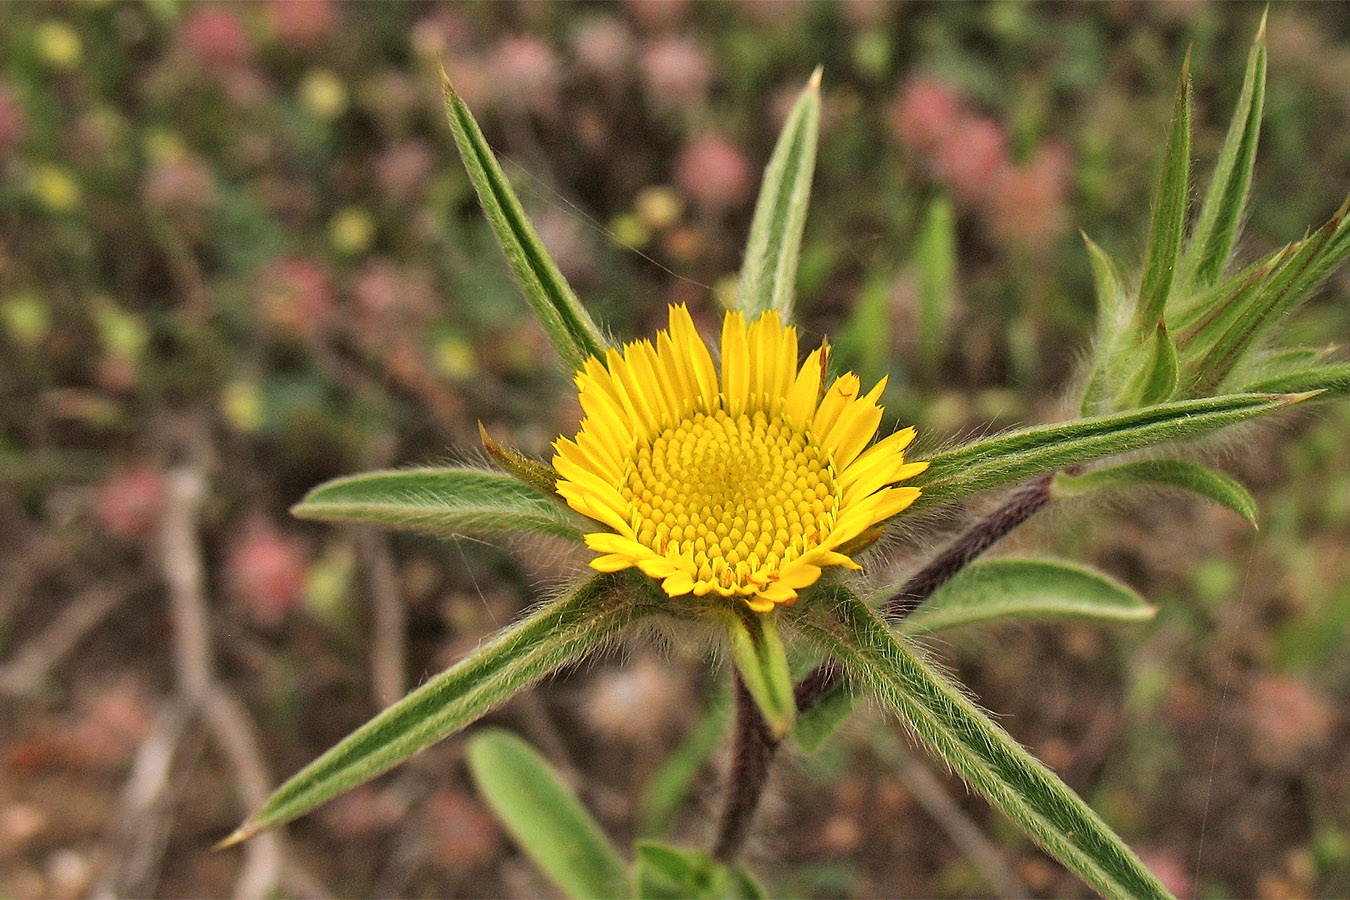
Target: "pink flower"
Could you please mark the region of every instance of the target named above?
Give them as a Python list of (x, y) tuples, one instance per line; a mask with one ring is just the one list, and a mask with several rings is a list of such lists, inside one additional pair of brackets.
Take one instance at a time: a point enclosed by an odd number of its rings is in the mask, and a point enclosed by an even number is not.
[(309, 557), (303, 544), (297, 538), (279, 533), (269, 521), (256, 516), (245, 524), (226, 561), (226, 576), (230, 594), (257, 623), (265, 627), (276, 627), (301, 600), (308, 573)]
[(22, 144), (27, 132), (27, 116), (17, 96), (9, 87), (0, 84), (0, 161), (8, 156)]
[(192, 8), (180, 24), (178, 36), (186, 52), (204, 68), (220, 74), (243, 67), (252, 55), (252, 40), (243, 23), (232, 9), (222, 4), (202, 4)]
[(328, 274), (317, 262), (301, 257), (288, 257), (274, 261), (260, 275), (257, 290), (257, 304), (263, 320), (273, 327), (292, 335), (313, 336), (323, 328), (334, 304), (334, 294)]
[(517, 106), (536, 113), (552, 113), (558, 109), (562, 79), (561, 64), (552, 48), (535, 37), (520, 36), (503, 40), (493, 52), (491, 66), (498, 90), (499, 100), (504, 104)]
[(705, 100), (713, 78), (713, 63), (702, 47), (685, 38), (670, 37), (660, 39), (647, 48), (640, 62), (644, 85), (654, 104), (661, 109), (679, 109), (700, 106)]
[(113, 536), (127, 540), (140, 540), (149, 536), (158, 523), (166, 495), (166, 484), (160, 472), (146, 465), (137, 465), (119, 470), (105, 477), (98, 487), (94, 509), (95, 517), (105, 530)]
[(902, 145), (923, 156), (930, 156), (935, 153), (950, 133), (956, 128), (958, 121), (964, 114), (957, 96), (948, 86), (925, 78), (918, 78), (911, 81), (892, 105), (890, 120), (893, 132)]
[(327, 38), (333, 27), (336, 17), (335, 5), (329, 0), (269, 0), (264, 7), (276, 37), (283, 44), (313, 47)]
[(716, 210), (725, 210), (747, 201), (752, 187), (752, 167), (744, 152), (727, 138), (714, 134), (708, 134), (695, 139), (682, 152), (677, 163), (675, 181), (687, 194), (704, 207)]

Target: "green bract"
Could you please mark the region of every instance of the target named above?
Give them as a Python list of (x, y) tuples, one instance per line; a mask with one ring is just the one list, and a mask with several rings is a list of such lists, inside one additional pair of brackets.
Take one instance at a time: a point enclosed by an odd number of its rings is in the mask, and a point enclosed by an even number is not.
[[(864, 692), (898, 716), (926, 747), (1063, 864), (1106, 897), (1162, 897), (1167, 891), (1089, 807), (924, 659), (920, 639), (938, 630), (1030, 617), (1142, 622), (1154, 609), (1127, 587), (1079, 565), (1052, 560), (999, 559), (967, 564), (1041, 505), (1005, 508), (979, 523), (909, 582), (864, 595), (856, 583), (835, 575), (804, 589), (798, 606), (761, 614), (710, 597), (669, 597), (637, 570), (594, 576), (534, 611), (385, 711), (287, 781), (228, 842), (283, 824), (457, 731), (546, 675), (589, 654), (638, 620), (698, 619), (721, 633), (737, 678), (738, 783), (715, 855), (643, 843), (631, 869), (545, 763), (518, 739), (495, 732), (478, 737), (469, 748), (469, 764), (484, 794), (516, 838), (560, 888), (574, 896), (751, 897), (763, 894), (749, 874), (732, 863), (774, 747), (788, 734), (808, 750), (822, 743)], [(1264, 92), (1264, 23), (1253, 45), (1240, 100), (1194, 224), (1186, 231), (1190, 187), (1190, 61), (1182, 69), (1138, 285), (1131, 288), (1105, 250), (1087, 241), (1102, 316), (1100, 335), (1087, 361), (1078, 419), (1017, 429), (934, 453), (913, 484), (923, 489), (917, 505), (936, 507), (1040, 476), (1036, 504), (1111, 488), (1152, 485), (1191, 490), (1255, 520), (1255, 503), (1235, 480), (1175, 455), (1190, 441), (1309, 400), (1350, 391), (1350, 368), (1312, 351), (1279, 346), (1280, 322), (1350, 254), (1344, 209), (1308, 237), (1242, 269), (1230, 266), (1252, 174)], [(483, 438), (504, 474), (460, 467), (373, 472), (317, 487), (294, 511), (305, 518), (372, 523), (445, 535), (536, 534), (578, 545), (594, 524), (560, 502), (550, 467)], [(446, 82), (446, 109), (459, 151), (511, 270), (564, 363), (575, 371), (610, 346), (542, 246), (466, 105)], [(791, 315), (801, 239), (813, 173), (821, 103), (818, 71), (792, 109), (768, 166), (746, 249), (734, 306), (750, 318), (767, 311)], [(943, 337), (957, 267), (952, 205), (940, 198), (930, 208), (919, 245), (921, 339), (935, 348)], [(654, 782), (645, 806), (649, 830), (665, 823), (721, 731), (722, 715), (710, 715)], [(839, 668), (794, 689), (789, 672), (803, 651), (834, 660)], [(1097, 461), (1165, 445), (1173, 457), (1117, 460), (1093, 469)]]

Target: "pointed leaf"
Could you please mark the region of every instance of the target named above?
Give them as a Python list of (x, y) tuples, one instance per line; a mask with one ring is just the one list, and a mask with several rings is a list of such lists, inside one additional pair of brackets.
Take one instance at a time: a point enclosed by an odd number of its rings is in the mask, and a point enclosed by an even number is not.
[(1137, 401), (1130, 406), (1150, 406), (1166, 401), (1174, 394), (1178, 386), (1179, 368), (1177, 352), (1163, 321), (1159, 321), (1144, 366), (1138, 373)]
[(928, 470), (906, 483), (923, 489), (915, 508), (950, 502), (979, 492), (1075, 464), (1161, 443), (1189, 440), (1218, 429), (1272, 413), (1309, 398), (1311, 394), (1260, 394), (1235, 394), (1173, 402), (1124, 412), (1023, 429), (972, 443), (930, 456)]
[(1256, 344), (1258, 338), (1308, 295), (1350, 255), (1350, 218), (1346, 218), (1350, 202), (1350, 196), (1341, 207), (1317, 232), (1300, 242), (1292, 254), (1248, 296), (1229, 326), (1208, 350), (1188, 367), (1190, 379), (1194, 384), (1193, 394), (1204, 394), (1217, 390)]
[(1237, 513), (1256, 528), (1257, 504), (1248, 491), (1239, 483), (1228, 476), (1193, 462), (1174, 459), (1136, 461), (1079, 475), (1057, 473), (1052, 486), (1052, 494), (1057, 499), (1075, 497), (1101, 490), (1145, 484), (1173, 486), (1191, 491), (1214, 501)]
[(481, 420), (478, 424), (481, 440), (485, 449), (494, 462), (504, 471), (541, 494), (564, 502), (556, 490), (557, 474), (551, 466), (529, 457), (514, 448), (503, 446), (490, 436)]
[(602, 830), (546, 760), (526, 742), (510, 732), (498, 729), (487, 729), (472, 736), (465, 759), (478, 790), (517, 843), (563, 892), (574, 899), (632, 897), (626, 864)]
[(946, 329), (953, 303), (957, 270), (955, 217), (950, 199), (939, 195), (929, 206), (915, 255), (919, 286), (918, 309), (918, 332), (920, 361), (923, 371), (931, 377), (937, 371), (946, 339)]
[(1208, 189), (1206, 193), (1187, 248), (1182, 270), (1192, 272), (1193, 285), (1198, 288), (1208, 287), (1219, 281), (1241, 227), (1243, 213), (1249, 192), (1261, 123), (1266, 75), (1266, 49), (1265, 42), (1267, 13), (1264, 12), (1249, 54), (1243, 86)]
[(1157, 612), (1131, 588), (1091, 569), (1061, 561), (1032, 559), (998, 558), (972, 563), (943, 585), (929, 599), (902, 622), (900, 629), (903, 634), (919, 635), (972, 624), (1028, 618), (1076, 618), (1128, 622), (1147, 621)]
[(1179, 347), (1187, 349), (1187, 356), (1194, 356), (1212, 346), (1233, 323), (1242, 317), (1251, 300), (1275, 271), (1279, 269), (1298, 249), (1299, 244), (1290, 244), (1269, 254), (1217, 285), (1200, 293), (1185, 303), (1169, 318)]
[(1186, 207), (1189, 193), (1190, 142), (1191, 138), (1190, 109), (1191, 105), (1190, 56), (1188, 51), (1179, 82), (1153, 214), (1137, 311), (1137, 329), (1142, 336), (1150, 336), (1163, 315), (1174, 279), (1185, 226)]
[(784, 646), (777, 630), (774, 613), (757, 613), (747, 609), (728, 613), (726, 617), (732, 658), (750, 694), (754, 698), (773, 736), (781, 739), (791, 728), (796, 712), (793, 684)]
[(841, 585), (834, 585), (832, 597), (817, 596), (818, 601), (792, 610), (803, 633), (840, 661), (853, 679), (876, 694), (936, 756), (1022, 828), (1038, 844), (1106, 898), (1167, 898), (1168, 891), (1094, 812), (1050, 770), (1032, 756), (953, 684), (928, 664), (859, 599)]
[(290, 511), (298, 517), (328, 521), (375, 524), (453, 537), (486, 533), (530, 533), (551, 535), (579, 542), (588, 521), (562, 505), (503, 473), (467, 468), (428, 468), (370, 472), (337, 479), (316, 487)]
[(819, 127), (821, 69), (817, 69), (789, 114), (767, 167), (757, 202), (736, 294), (736, 306), (750, 318), (770, 309), (777, 310), (786, 322), (792, 315), (800, 247), (814, 171)]
[(469, 724), (546, 675), (595, 649), (645, 611), (623, 574), (596, 576), (579, 588), (502, 631), (497, 636), (451, 668), (439, 674), (369, 721), (281, 785), (260, 809), (224, 843), (230, 845), (294, 819), (322, 803), (378, 775)]
[(1350, 363), (1336, 363), (1270, 377), (1258, 382), (1254, 387), (1260, 390), (1299, 391), (1318, 392), (1316, 399), (1325, 400), (1350, 395)]
[(1128, 324), (1130, 313), (1129, 302), (1116, 266), (1108, 254), (1085, 234), (1081, 234), (1090, 257), (1097, 303), (1097, 320), (1095, 344), (1093, 351), (1094, 364), (1084, 384), (1079, 415), (1095, 415), (1109, 411), (1116, 387), (1114, 383), (1118, 359), (1127, 348), (1124, 338), (1129, 333)]
[(579, 301), (541, 242), (467, 106), (442, 72), (446, 111), (454, 139), (493, 232), (505, 254), (511, 269), (543, 327), (566, 365), (575, 371), (591, 356), (603, 358), (608, 343)]

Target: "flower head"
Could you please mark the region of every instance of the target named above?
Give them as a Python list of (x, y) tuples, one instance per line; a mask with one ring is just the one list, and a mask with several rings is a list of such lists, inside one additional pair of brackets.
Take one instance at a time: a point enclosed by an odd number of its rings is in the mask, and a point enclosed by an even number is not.
[(685, 307), (671, 307), (668, 330), (658, 331), (655, 341), (638, 341), (588, 361), (576, 377), (583, 417), (578, 434), (555, 442), (558, 490), (572, 508), (612, 529), (585, 535), (587, 545), (600, 554), (590, 565), (601, 572), (634, 567), (659, 580), (669, 596), (715, 594), (742, 597), (755, 611), (768, 612), (778, 603), (789, 604), (830, 565), (860, 567), (839, 549), (913, 502), (921, 491), (894, 485), (925, 470), (927, 462), (906, 463), (902, 452), (915, 435), (910, 427), (869, 446), (883, 413), (877, 402), (886, 380), (861, 397), (859, 379), (849, 372), (824, 386), (827, 344), (816, 349), (799, 368), (797, 329), (782, 324), (777, 312), (767, 312), (747, 326), (741, 312), (728, 313), (723, 320), (720, 376)]

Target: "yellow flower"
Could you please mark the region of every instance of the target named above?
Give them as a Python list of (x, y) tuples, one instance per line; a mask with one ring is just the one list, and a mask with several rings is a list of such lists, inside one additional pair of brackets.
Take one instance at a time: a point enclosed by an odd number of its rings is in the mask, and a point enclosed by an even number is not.
[(558, 491), (573, 509), (613, 529), (585, 535), (587, 545), (599, 554), (590, 565), (603, 573), (635, 566), (661, 583), (667, 594), (740, 596), (759, 613), (796, 601), (798, 591), (816, 582), (824, 566), (860, 567), (839, 549), (910, 505), (921, 494), (917, 488), (893, 485), (926, 469), (927, 462), (905, 463), (903, 451), (915, 435), (909, 427), (868, 447), (880, 422), (883, 381), (862, 397), (858, 377), (847, 373), (822, 390), (828, 346), (822, 344), (798, 369), (796, 328), (783, 326), (776, 312), (765, 313), (747, 327), (741, 312), (729, 312), (723, 320), (720, 376), (685, 307), (671, 307), (668, 330), (658, 331), (655, 342), (638, 341), (587, 362), (576, 378), (584, 418), (575, 439), (561, 438), (554, 444)]

